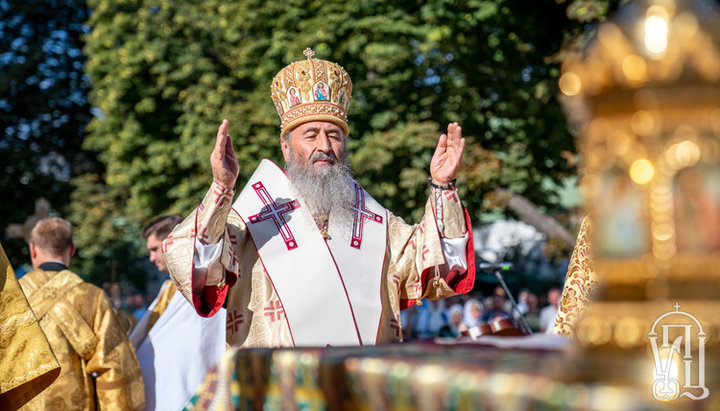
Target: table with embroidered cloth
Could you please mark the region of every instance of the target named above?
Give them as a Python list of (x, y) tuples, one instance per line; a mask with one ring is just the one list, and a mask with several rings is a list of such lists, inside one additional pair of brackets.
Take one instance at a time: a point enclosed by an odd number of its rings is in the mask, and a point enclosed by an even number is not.
[[(577, 381), (577, 369), (567, 364), (571, 347), (560, 337), (533, 336), (529, 337), (510, 337), (469, 342), (443, 341), (397, 344), (367, 347), (347, 347), (231, 350), (208, 375), (185, 409), (192, 410), (311, 409), (383, 410), (572, 409), (655, 409), (663, 405), (652, 399), (649, 382), (643, 385), (632, 384), (629, 379)], [(602, 361), (607, 366), (623, 366)], [(636, 366), (627, 364), (628, 371)]]

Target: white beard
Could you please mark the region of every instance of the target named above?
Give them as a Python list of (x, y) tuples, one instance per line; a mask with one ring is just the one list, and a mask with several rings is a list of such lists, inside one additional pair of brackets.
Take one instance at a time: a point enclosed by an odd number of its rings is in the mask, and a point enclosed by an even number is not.
[[(307, 163), (302, 162), (291, 149), (290, 158), (285, 167), (292, 188), (296, 195), (303, 199), (308, 206), (314, 218), (326, 218), (332, 214), (332, 222), (334, 226), (338, 224), (343, 236), (346, 232), (349, 240), (354, 218), (352, 207), (355, 201), (354, 181), (352, 177), (352, 172), (346, 158), (337, 159), (333, 156), (329, 156), (323, 153), (315, 153)], [(333, 160), (333, 164), (317, 168), (313, 167), (313, 162), (321, 159)]]

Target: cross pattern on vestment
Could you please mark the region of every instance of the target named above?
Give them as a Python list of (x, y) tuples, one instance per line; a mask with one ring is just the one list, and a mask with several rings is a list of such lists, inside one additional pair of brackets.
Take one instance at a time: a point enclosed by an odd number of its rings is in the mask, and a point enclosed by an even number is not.
[(445, 199), (450, 200), (451, 200), (456, 203), (458, 202), (458, 199), (456, 191), (452, 190), (443, 190), (443, 195)]
[(228, 334), (234, 333), (238, 331), (238, 327), (244, 322), (243, 313), (239, 313), (235, 310), (231, 310), (233, 311), (228, 310), (227, 321), (227, 325), (226, 323), (227, 328), (226, 330)]
[(427, 246), (428, 245), (423, 245), (422, 254), (421, 252), (422, 258), (423, 262), (424, 261), (427, 259), (427, 255), (428, 255), (430, 251)]
[(256, 182), (252, 187), (265, 206), (260, 213), (250, 216), (250, 223), (254, 224), (265, 220), (272, 219), (283, 239), (288, 250), (296, 249), (298, 245), (293, 235), (288, 226), (285, 218), (285, 214), (300, 207), (299, 200), (292, 200), (282, 203), (275, 202), (265, 187), (262, 182)]
[(395, 286), (398, 291), (400, 290), (401, 279), (399, 275), (395, 274), (392, 275), (391, 281)]
[(400, 325), (398, 320), (396, 320), (398, 319), (394, 317), (390, 319), (390, 327), (393, 329), (395, 337), (399, 339), (400, 337)]
[(216, 186), (213, 192), (214, 196), (214, 203), (220, 207), (224, 205), (225, 203), (229, 201), (229, 200), (225, 194), (227, 190), (225, 188)]
[(165, 253), (168, 251), (168, 247), (173, 244), (173, 240), (172, 242), (173, 237), (172, 235), (168, 235), (163, 241), (161, 244), (161, 248), (163, 253)]
[(284, 308), (279, 300), (272, 300), (269, 302), (269, 306), (264, 308), (265, 312), (265, 316), (269, 316), (271, 322), (274, 322), (280, 320), (284, 314)]
[(233, 268), (237, 266), (239, 262), (237, 255), (234, 249), (233, 250), (232, 248), (228, 250), (228, 254), (230, 261), (231, 267), (233, 267)]
[(351, 247), (358, 249), (360, 249), (363, 235), (363, 224), (365, 219), (381, 223), (383, 222), (383, 217), (374, 213), (366, 208), (364, 191), (359, 184), (355, 183), (355, 202), (352, 208), (355, 213), (353, 224), (351, 243)]
[(207, 242), (207, 227), (204, 227), (202, 224), (198, 223), (197, 226), (197, 230), (196, 234), (198, 238), (202, 241)]

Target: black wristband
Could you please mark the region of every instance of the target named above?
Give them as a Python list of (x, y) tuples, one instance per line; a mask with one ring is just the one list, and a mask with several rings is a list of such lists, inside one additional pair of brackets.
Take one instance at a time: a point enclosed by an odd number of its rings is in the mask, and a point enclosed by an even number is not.
[(444, 190), (448, 190), (451, 189), (456, 186), (456, 179), (454, 179), (450, 182), (442, 185), (438, 185), (432, 182), (432, 177), (428, 177), (428, 184), (432, 187), (436, 189)]

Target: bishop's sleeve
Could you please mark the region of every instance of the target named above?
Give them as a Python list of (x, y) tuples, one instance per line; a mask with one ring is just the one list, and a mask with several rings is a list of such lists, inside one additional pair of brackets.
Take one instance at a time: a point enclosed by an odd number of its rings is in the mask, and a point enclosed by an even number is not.
[(144, 408), (145, 404), (144, 386), (141, 371), (134, 351), (125, 333), (119, 323), (107, 297), (98, 289), (93, 300), (94, 307), (93, 330), (97, 339), (97, 343), (87, 362), (87, 374), (96, 374), (95, 383), (98, 409), (129, 410), (140, 410)]
[(246, 231), (244, 225), (231, 206), (235, 191), (213, 182), (201, 203), (163, 242), (162, 250), (168, 270), (176, 285), (183, 295), (195, 308), (197, 313), (205, 318), (215, 314), (223, 305), (229, 288), (235, 283), (239, 274), (237, 251), (238, 244), (246, 241)]
[(438, 299), (469, 292), (473, 288), (475, 276), (475, 265), (471, 225), (468, 214), (461, 202), (456, 189), (450, 190), (442, 190), (432, 189), (425, 208), (425, 213), (421, 222), (414, 226), (409, 226), (398, 217), (390, 215), (389, 223), (390, 261), (388, 274), (392, 281), (399, 283), (398, 289), (400, 308), (405, 309), (421, 299)]

